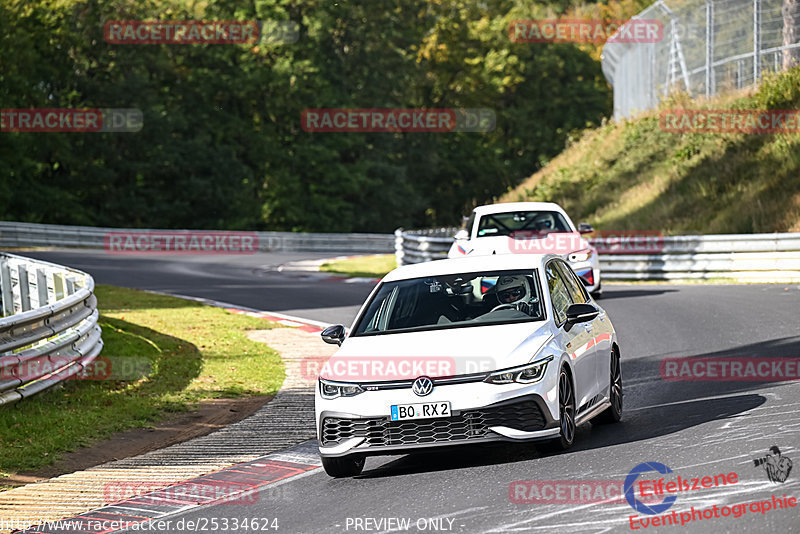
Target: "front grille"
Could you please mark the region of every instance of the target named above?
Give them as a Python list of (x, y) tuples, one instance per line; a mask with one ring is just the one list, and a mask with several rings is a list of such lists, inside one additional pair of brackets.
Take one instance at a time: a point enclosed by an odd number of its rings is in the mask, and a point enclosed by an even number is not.
[(475, 439), (487, 436), (490, 427), (503, 426), (523, 431), (534, 431), (544, 429), (545, 420), (539, 407), (534, 401), (526, 400), (509, 404), (465, 411), (458, 415), (446, 418), (405, 421), (392, 421), (388, 418), (347, 419), (328, 417), (323, 420), (322, 433), (322, 445), (331, 446), (353, 437), (365, 437), (366, 441), (362, 446), (371, 447), (435, 443)]

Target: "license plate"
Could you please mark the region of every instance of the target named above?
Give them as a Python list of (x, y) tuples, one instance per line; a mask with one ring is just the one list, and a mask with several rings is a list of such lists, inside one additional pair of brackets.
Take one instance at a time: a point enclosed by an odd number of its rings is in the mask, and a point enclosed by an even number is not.
[(436, 402), (434, 403), (421, 403), (411, 404), (391, 405), (391, 421), (405, 420), (422, 419), (441, 417), (451, 417), (450, 402)]

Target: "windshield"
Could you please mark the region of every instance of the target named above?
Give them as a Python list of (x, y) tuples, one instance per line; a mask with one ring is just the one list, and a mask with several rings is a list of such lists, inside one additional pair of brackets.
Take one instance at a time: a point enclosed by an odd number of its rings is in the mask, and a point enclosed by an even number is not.
[(443, 275), (384, 283), (369, 304), (366, 311), (353, 330), (353, 336), (383, 334), (401, 332), (544, 320), (545, 316), (536, 269), (511, 271), (493, 271)]
[(513, 232), (528, 231), (561, 232), (569, 232), (573, 231), (561, 213), (553, 211), (523, 211), (521, 212), (507, 212), (484, 215), (479, 221), (477, 237), (508, 236)]

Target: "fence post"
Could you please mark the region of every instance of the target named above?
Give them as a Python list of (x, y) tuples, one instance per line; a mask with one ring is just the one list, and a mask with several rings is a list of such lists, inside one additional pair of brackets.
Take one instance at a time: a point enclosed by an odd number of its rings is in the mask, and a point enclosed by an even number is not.
[(742, 89), (743, 85), (743, 62), (741, 59), (737, 60), (737, 89)]
[(714, 8), (712, 0), (706, 0), (706, 55), (705, 59), (706, 63), (706, 97), (712, 97), (715, 93), (715, 83), (713, 62), (714, 60)]
[(761, 61), (760, 54), (761, 43), (760, 34), (760, 14), (761, 0), (753, 0), (753, 83), (756, 84), (760, 81), (760, 65)]

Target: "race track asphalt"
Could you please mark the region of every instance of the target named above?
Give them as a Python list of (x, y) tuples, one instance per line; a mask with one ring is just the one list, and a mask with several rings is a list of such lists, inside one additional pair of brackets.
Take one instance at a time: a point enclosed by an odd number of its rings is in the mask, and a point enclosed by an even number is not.
[[(174, 516), (174, 520), (216, 519), (220, 533), (223, 517), (231, 527), (235, 518), (276, 518), (280, 533), (350, 532), (726, 532), (800, 532), (800, 507), (761, 512), (750, 506), (744, 515), (696, 519), (682, 526), (645, 526), (630, 519), (655, 517), (635, 511), (624, 499), (605, 503), (581, 498), (580, 482), (621, 485), (630, 471), (641, 462), (660, 462), (673, 470), (666, 481), (736, 473), (738, 482), (713, 489), (681, 492), (667, 514), (676, 511), (677, 520), (695, 510), (743, 504), (785, 497), (800, 498), (800, 466), (796, 466), (784, 482), (770, 482), (763, 467), (756, 467), (753, 460), (767, 454), (770, 447), (778, 446), (785, 457), (800, 462), (800, 381), (667, 381), (661, 378), (658, 365), (662, 358), (728, 356), (766, 358), (800, 358), (800, 285), (657, 285), (609, 284), (601, 302), (615, 325), (621, 348), (625, 401), (623, 422), (608, 426), (581, 425), (574, 448), (565, 453), (549, 453), (530, 444), (503, 444), (416, 455), (368, 458), (364, 474), (354, 479), (331, 479), (319, 468), (262, 493), (253, 505), (211, 505)], [(52, 251), (25, 254), (89, 271), (98, 282), (208, 298), (264, 310), (286, 313), (320, 321), (349, 323), (373, 285), (324, 281), (301, 273), (276, 271), (285, 262), (320, 257), (312, 254), (262, 254), (221, 259), (213, 257), (110, 257), (100, 252)], [(536, 481), (536, 489), (563, 487), (562, 493), (538, 503), (512, 503), (518, 481)], [(409, 521), (409, 529), (387, 521), (391, 517)], [(578, 487), (577, 502), (569, 503), (571, 487)], [(182, 532), (174, 521), (168, 532)]]

